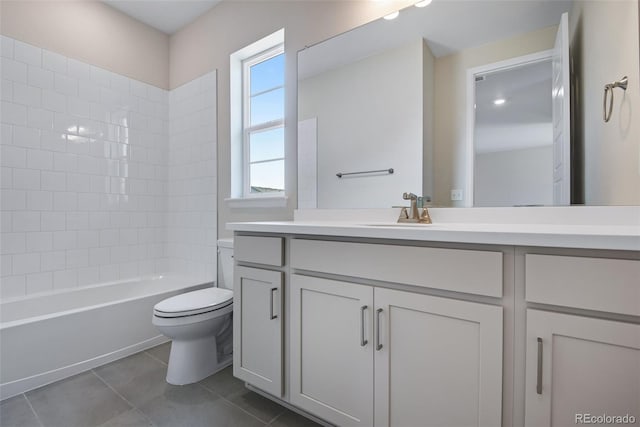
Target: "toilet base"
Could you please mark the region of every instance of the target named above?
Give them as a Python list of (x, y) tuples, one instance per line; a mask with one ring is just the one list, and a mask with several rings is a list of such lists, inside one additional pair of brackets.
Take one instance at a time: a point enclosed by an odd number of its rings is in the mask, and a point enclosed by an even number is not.
[(195, 340), (181, 341), (172, 340), (166, 380), (169, 383), (175, 385), (184, 385), (197, 382), (223, 369), (232, 363), (232, 357), (229, 357), (225, 360), (219, 362), (217, 359), (217, 348), (215, 336)]

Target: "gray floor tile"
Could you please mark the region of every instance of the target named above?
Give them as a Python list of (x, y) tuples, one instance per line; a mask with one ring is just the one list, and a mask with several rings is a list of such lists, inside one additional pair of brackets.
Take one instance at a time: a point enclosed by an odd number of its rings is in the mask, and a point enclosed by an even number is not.
[(166, 371), (167, 367), (144, 352), (141, 352), (98, 368), (94, 369), (95, 373), (133, 405), (138, 407), (160, 395), (164, 394), (168, 388), (173, 386), (166, 383)]
[(139, 408), (157, 427), (261, 427), (265, 424), (224, 400), (217, 395), (208, 391), (198, 384), (193, 385), (169, 387), (165, 393)]
[(171, 345), (171, 341), (160, 345), (147, 350), (146, 351), (158, 359), (162, 361), (166, 364), (168, 364), (170, 352)]
[(26, 394), (39, 418), (46, 427), (91, 427), (100, 425), (122, 413), (132, 408), (90, 371), (52, 384), (27, 393)]
[(116, 417), (104, 424), (99, 427), (154, 427), (150, 420), (143, 415), (140, 411), (135, 409), (124, 413)]
[(5, 427), (40, 427), (41, 425), (38, 421), (36, 415), (34, 414), (23, 394), (10, 398), (0, 402), (0, 426)]
[(292, 411), (285, 409), (285, 412), (269, 425), (275, 427), (322, 427), (321, 425), (315, 422)]
[(278, 404), (246, 388), (243, 382), (233, 376), (232, 367), (228, 367), (200, 382), (203, 386), (212, 391), (219, 394), (229, 401), (263, 421), (263, 422), (268, 423), (276, 417), (284, 412), (285, 408)]

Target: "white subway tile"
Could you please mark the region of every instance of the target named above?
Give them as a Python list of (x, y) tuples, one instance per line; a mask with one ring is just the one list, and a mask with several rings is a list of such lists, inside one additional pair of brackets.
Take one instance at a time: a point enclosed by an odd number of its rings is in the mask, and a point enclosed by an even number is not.
[(88, 102), (76, 97), (67, 97), (67, 110), (70, 115), (83, 118), (91, 118), (91, 103)]
[(26, 149), (18, 147), (10, 146), (3, 143), (0, 147), (0, 165), (7, 167), (22, 168), (26, 167)]
[(97, 212), (89, 212), (89, 228), (95, 230), (106, 229), (110, 227), (110, 213), (102, 211)]
[(52, 170), (54, 163), (53, 159), (55, 154), (49, 151), (29, 149), (27, 151), (27, 168), (33, 169), (46, 170)]
[(66, 112), (66, 97), (60, 93), (46, 89), (42, 89), (42, 107), (49, 110), (62, 113)]
[(72, 249), (66, 251), (66, 269), (74, 269), (88, 266), (88, 249)]
[(66, 174), (62, 172), (42, 171), (41, 174), (41, 189), (48, 191), (66, 191)]
[(67, 142), (66, 135), (58, 131), (43, 130), (41, 133), (41, 148), (44, 149), (59, 152), (67, 152)]
[(95, 266), (106, 265), (111, 263), (110, 258), (110, 249), (107, 247), (100, 247), (98, 248), (89, 248), (89, 266)]
[(54, 195), (54, 211), (77, 211), (77, 193), (67, 192), (55, 192)]
[(9, 211), (21, 210), (26, 209), (26, 192), (21, 190), (6, 189), (0, 193), (0, 197), (2, 210)]
[(0, 65), (2, 78), (11, 80), (15, 82), (27, 83), (27, 75), (28, 65), (24, 63), (18, 62), (8, 58), (2, 58)]
[(57, 73), (66, 74), (67, 72), (67, 58), (60, 54), (43, 49), (42, 54), (43, 68), (53, 71)]
[(57, 251), (62, 250), (74, 249), (77, 248), (77, 231), (57, 231), (53, 232), (53, 249)]
[(27, 253), (25, 254), (16, 254), (12, 256), (12, 268), (13, 274), (18, 275), (23, 274), (36, 273), (40, 272), (40, 253)]
[(16, 40), (14, 42), (14, 59), (18, 61), (26, 63), (34, 66), (41, 67), (42, 63), (42, 49), (26, 43)]
[(111, 256), (111, 262), (119, 264), (129, 261), (129, 246), (110, 246)]
[(78, 268), (78, 286), (85, 286), (94, 284), (99, 283), (100, 279), (99, 278), (99, 267), (87, 267), (83, 268)]
[(58, 251), (45, 252), (41, 253), (41, 271), (54, 271), (61, 270), (65, 269), (66, 265), (66, 250), (60, 250)]
[(89, 228), (88, 226), (89, 222), (88, 212), (67, 212), (66, 225), (66, 230), (85, 230)]
[(54, 88), (56, 92), (66, 96), (78, 96), (79, 90), (79, 83), (77, 79), (65, 75), (60, 73), (55, 73), (54, 82)]
[(90, 66), (91, 83), (101, 86), (106, 87), (110, 87), (110, 82), (112, 73), (111, 72), (96, 66)]
[(67, 151), (71, 153), (78, 154), (88, 154), (90, 140), (84, 137), (73, 135), (67, 135)]
[(6, 79), (2, 79), (0, 94), (0, 100), (8, 102), (12, 102), (14, 101), (13, 96), (13, 84), (15, 84), (11, 81)]
[(111, 246), (115, 246), (119, 244), (119, 235), (118, 230), (109, 229), (105, 229), (100, 231), (100, 246), (103, 247)]
[(15, 125), (19, 125), (23, 126), (27, 124), (27, 107), (23, 105), (2, 101), (1, 106), (1, 116), (0, 118), (2, 123), (10, 124)]
[(30, 274), (26, 276), (26, 288), (27, 294), (31, 294), (51, 291), (53, 288), (53, 276), (51, 272), (46, 272), (44, 273)]
[(99, 245), (99, 231), (93, 230), (82, 230), (78, 232), (77, 238), (78, 238), (77, 244), (78, 248), (97, 248)]
[(12, 169), (7, 167), (0, 167), (0, 188), (5, 189), (12, 189), (13, 187), (13, 180)]
[[(4, 209), (0, 211), (0, 230), (12, 230), (12, 226), (13, 220), (12, 221), (13, 214), (12, 212)], [(2, 192), (0, 192), (0, 193), (4, 194), (6, 192), (4, 191)], [(9, 191), (11, 190), (7, 190), (5, 191)]]
[(106, 141), (100, 140), (91, 140), (89, 146), (88, 154), (91, 156), (101, 158), (108, 158), (110, 154), (110, 143)]
[(19, 232), (40, 231), (40, 227), (41, 219), (40, 212), (28, 211), (14, 211), (12, 217), (12, 230), (15, 232)]
[(110, 85), (111, 89), (121, 94), (126, 95), (130, 94), (130, 87), (129, 83), (130, 79), (119, 74), (111, 73), (110, 78)]
[(12, 256), (10, 255), (0, 255), (0, 277), (5, 278), (3, 277), (11, 276), (12, 274)]
[(60, 231), (66, 229), (66, 212), (41, 212), (41, 231)]
[(27, 122), (28, 126), (41, 129), (42, 130), (53, 130), (54, 112), (40, 108), (28, 107), (28, 117)]
[(53, 247), (53, 236), (52, 232), (27, 232), (26, 235), (26, 252), (41, 252), (52, 251)]
[(80, 81), (79, 86), (78, 97), (83, 100), (89, 102), (93, 102), (97, 103), (100, 102), (100, 87), (91, 82)]
[(131, 93), (136, 96), (145, 99), (148, 97), (148, 85), (142, 82), (136, 80), (132, 80), (131, 79), (130, 84)]
[(71, 153), (61, 153), (57, 152), (53, 154), (53, 169), (57, 171), (72, 172), (78, 171), (77, 170), (78, 155)]
[(9, 298), (20, 297), (26, 295), (26, 283), (24, 275), (4, 277), (0, 285), (0, 298)]
[(26, 252), (26, 240), (25, 233), (2, 232), (0, 238), (1, 236), (2, 243), (0, 246), (0, 253), (4, 255), (9, 254), (15, 254), (22, 253)]
[(120, 276), (119, 268), (117, 264), (110, 265), (104, 265), (100, 266), (100, 282), (104, 282), (119, 280)]
[(77, 287), (78, 283), (78, 274), (77, 270), (73, 269), (66, 269), (68, 270), (55, 271), (53, 274), (53, 283), (54, 289), (65, 289)]
[(15, 189), (36, 190), (40, 190), (40, 171), (31, 169), (13, 169), (13, 183)]
[(13, 102), (24, 105), (30, 107), (41, 107), (41, 89), (36, 87), (29, 86), (25, 84), (17, 82), (13, 82)]
[(19, 146), (27, 148), (40, 148), (40, 130), (33, 128), (18, 126), (14, 126), (13, 131), (13, 145)]
[(127, 263), (122, 263), (119, 265), (120, 273), (121, 278), (130, 278), (137, 277), (139, 274), (138, 262), (129, 262)]
[(84, 193), (90, 191), (90, 179), (88, 175), (76, 173), (67, 173), (67, 191), (71, 192)]
[(14, 41), (13, 39), (3, 35), (0, 35), (0, 55), (4, 58), (8, 58), (12, 60), (14, 52)]
[(29, 85), (37, 87), (44, 89), (54, 89), (54, 74), (52, 71), (46, 70), (36, 66), (30, 65), (28, 67), (28, 78), (27, 80)]
[(68, 75), (72, 77), (76, 78), (80, 80), (91, 80), (91, 67), (87, 64), (77, 60), (68, 57)]
[(100, 206), (100, 197), (98, 194), (90, 193), (82, 193), (78, 195), (78, 206), (79, 210), (88, 211), (94, 211), (99, 210)]
[(53, 206), (53, 193), (48, 191), (27, 191), (27, 209), (37, 211), (48, 211), (52, 210)]

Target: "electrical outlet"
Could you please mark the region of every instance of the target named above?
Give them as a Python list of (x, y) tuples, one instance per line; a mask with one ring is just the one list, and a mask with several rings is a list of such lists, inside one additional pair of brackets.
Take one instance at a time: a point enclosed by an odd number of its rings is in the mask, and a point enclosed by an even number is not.
[(463, 199), (463, 190), (459, 189), (454, 189), (452, 190), (451, 191), (451, 201), (462, 201)]

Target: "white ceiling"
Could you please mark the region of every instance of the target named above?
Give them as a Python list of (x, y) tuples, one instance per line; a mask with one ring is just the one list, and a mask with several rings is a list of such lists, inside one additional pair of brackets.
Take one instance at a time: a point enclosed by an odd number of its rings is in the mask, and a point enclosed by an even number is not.
[(138, 20), (167, 34), (172, 34), (192, 22), (198, 17), (220, 2), (222, 0), (100, 0), (105, 3)]

